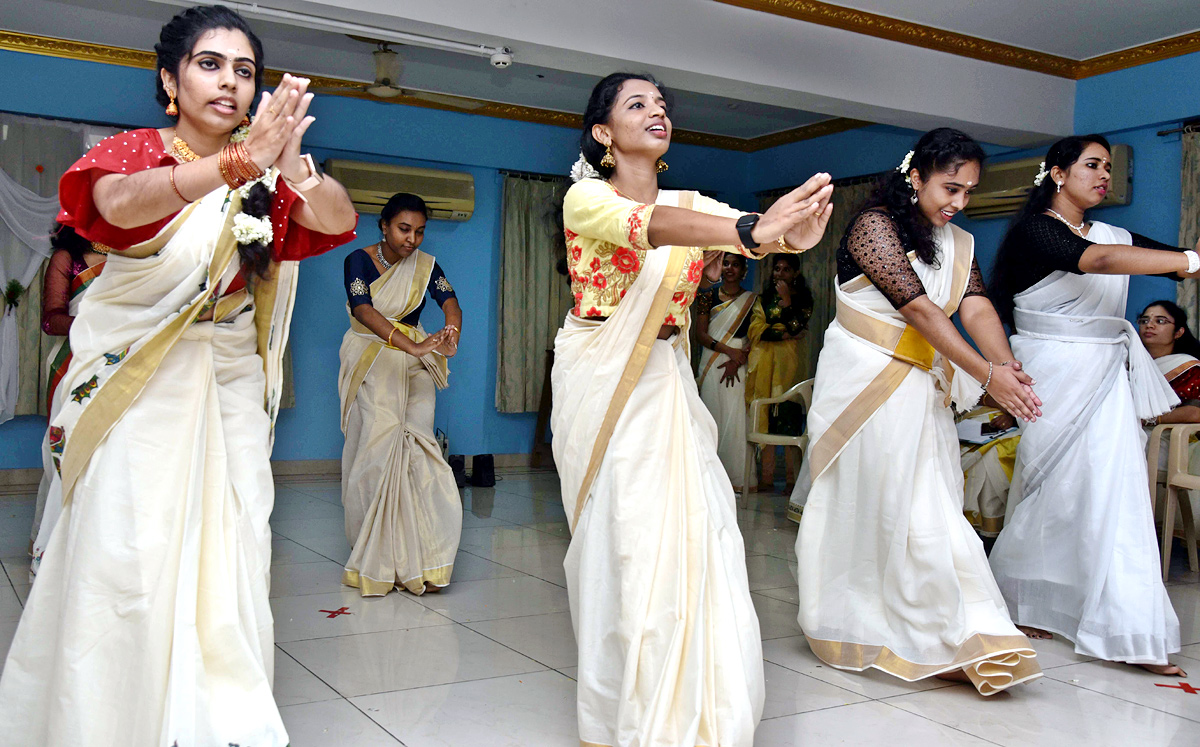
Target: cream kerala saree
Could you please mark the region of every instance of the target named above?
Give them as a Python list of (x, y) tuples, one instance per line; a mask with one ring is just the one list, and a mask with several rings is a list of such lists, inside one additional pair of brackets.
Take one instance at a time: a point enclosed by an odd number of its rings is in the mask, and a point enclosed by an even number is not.
[[(874, 667), (909, 682), (962, 668), (982, 695), (989, 695), (1041, 675), (1034, 650), (1010, 620), (1000, 592), (991, 576), (981, 542), (963, 514), (963, 482), (957, 434), (949, 405), (972, 407), (983, 392), (978, 382), (950, 365), (902, 316), (864, 275), (836, 287), (837, 316), (827, 331), (819, 360), (808, 424), (812, 440), (805, 471), (812, 476), (796, 546), (799, 569), (799, 622), (815, 655), (836, 668), (859, 671)], [(934, 232), (942, 256), (938, 268), (909, 257), (930, 299), (952, 316), (964, 295), (973, 258), (972, 236), (950, 224)]]
[[(683, 267), (701, 257), (700, 249), (661, 247), (647, 252), (641, 271), (613, 314), (601, 322), (569, 314), (555, 341), (552, 424), (554, 457), (559, 470), (564, 504), (574, 534), (564, 563), (578, 650), (578, 722), (582, 747), (719, 747), (750, 747), (765, 699), (759, 624), (749, 594), (743, 543), (738, 529), (733, 491), (717, 454), (717, 427), (699, 398), (685, 343), (686, 329), (669, 340), (656, 339)], [(657, 203), (690, 206), (688, 193), (661, 191)]]
[[(442, 587), (449, 583), (460, 538), (463, 509), (451, 468), (445, 461), (434, 435), (435, 388), (446, 388), (448, 373), (446, 357), (434, 352), (419, 358), (387, 345), (351, 315), (351, 327), (344, 336), (340, 352), (339, 391), (345, 440), (342, 463), (342, 489), (347, 538), (353, 548), (343, 575), (343, 583), (358, 588), (364, 596), (381, 596), (399, 585), (415, 594), (423, 594), (426, 583)], [(408, 337), (418, 343), (427, 337), (423, 329), (399, 322), (421, 305), (434, 265), (434, 257), (418, 250), (387, 270), (370, 285), (372, 305)]]
[[(705, 347), (701, 355), (697, 385), (702, 399), (718, 426), (718, 455), (736, 489), (740, 487), (746, 454), (747, 409), (745, 398), (747, 371), (739, 370), (738, 379), (731, 385), (721, 382), (722, 372), (720, 366), (728, 361), (729, 357)], [(751, 311), (758, 294), (744, 291), (734, 299), (714, 305), (710, 312), (709, 331), (714, 341), (736, 348), (745, 347), (746, 338), (733, 337)]]
[[(268, 597), (273, 486), (269, 455), (297, 275), (296, 261), (272, 264), (270, 280), (257, 282), (254, 292), (220, 296), (239, 271), (238, 252), (231, 228), (240, 198), (222, 187), (189, 206), (149, 241), (110, 255), (104, 271), (84, 298), (70, 335), (74, 359), (62, 383), (63, 405), (51, 428), (51, 448), (61, 472), (63, 512), (50, 538), (0, 682), (0, 744), (44, 747), (214, 745), (282, 747), (289, 742), (272, 695), (273, 629)], [(195, 321), (210, 308), (214, 321)]]

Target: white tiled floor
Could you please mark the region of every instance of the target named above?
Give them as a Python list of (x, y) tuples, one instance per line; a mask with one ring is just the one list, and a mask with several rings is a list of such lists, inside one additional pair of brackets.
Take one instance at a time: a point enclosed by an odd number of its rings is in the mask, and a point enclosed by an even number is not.
[[(569, 537), (554, 474), (508, 474), (492, 489), (464, 489), (464, 529), (453, 582), (443, 593), (418, 598), (403, 592), (366, 600), (340, 584), (341, 564), (348, 556), (337, 480), (280, 481), (273, 518), (272, 606), (276, 633), (276, 696), (295, 747), (492, 747), (575, 747), (575, 650), (562, 564)], [(1180, 681), (1077, 655), (1064, 640), (1035, 642), (1045, 678), (986, 700), (969, 687), (936, 680), (906, 683), (878, 672), (846, 673), (827, 667), (812, 655), (798, 629), (794, 526), (786, 520), (784, 496), (752, 494), (740, 504), (738, 515), (746, 543), (750, 584), (763, 635), (767, 697), (756, 746), (860, 744), (1101, 746), (1105, 745), (1200, 745), (1200, 695), (1158, 685), (1178, 685)], [(7, 650), (29, 588), (24, 543), (33, 508), (30, 495), (0, 495), (0, 561), (8, 580), (0, 579), (0, 653)], [(1180, 618), (1184, 649), (1174, 659), (1194, 676), (1188, 681), (1200, 688), (1200, 580), (1177, 550), (1169, 592)]]

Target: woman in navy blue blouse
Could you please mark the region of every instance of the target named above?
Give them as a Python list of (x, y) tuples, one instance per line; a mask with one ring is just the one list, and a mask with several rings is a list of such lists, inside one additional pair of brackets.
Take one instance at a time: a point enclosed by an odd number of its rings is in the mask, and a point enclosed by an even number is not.
[[(429, 213), (422, 198), (401, 192), (390, 199), (380, 217), (381, 240), (375, 245), (353, 251), (345, 260), (345, 288), (352, 322), (340, 349), (339, 390), (345, 443), (342, 464), (342, 497), (346, 515), (346, 531), (352, 550), (342, 582), (359, 589), (364, 596), (382, 596), (397, 586), (417, 595), (448, 585), (461, 533), (462, 508), (452, 471), (444, 459), (433, 432), (435, 389), (447, 387), (447, 359), (456, 352), (463, 317), (453, 288), (432, 256), (420, 250)], [(445, 317), (445, 327), (429, 336), (418, 322), (428, 294), (440, 305)]]

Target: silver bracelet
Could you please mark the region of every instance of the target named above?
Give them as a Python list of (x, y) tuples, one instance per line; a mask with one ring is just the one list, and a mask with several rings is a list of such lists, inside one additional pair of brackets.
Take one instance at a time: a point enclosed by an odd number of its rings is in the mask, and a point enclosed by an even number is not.
[(989, 370), (986, 382), (983, 384), (982, 388), (985, 392), (987, 391), (991, 381), (993, 372), (993, 364), (989, 361)]
[(1189, 274), (1195, 273), (1200, 270), (1200, 254), (1193, 250), (1187, 250), (1182, 253), (1188, 258), (1188, 268), (1186, 272)]

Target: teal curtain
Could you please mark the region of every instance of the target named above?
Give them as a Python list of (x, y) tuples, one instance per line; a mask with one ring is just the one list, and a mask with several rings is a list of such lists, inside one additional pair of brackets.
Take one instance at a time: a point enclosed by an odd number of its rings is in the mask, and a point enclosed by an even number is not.
[(503, 185), (497, 372), (495, 403), (497, 410), (506, 413), (534, 412), (539, 409), (549, 352), (555, 335), (572, 305), (568, 279), (557, 271), (556, 265), (566, 252), (561, 223), (562, 200), (569, 182), (565, 179), (506, 173)]

